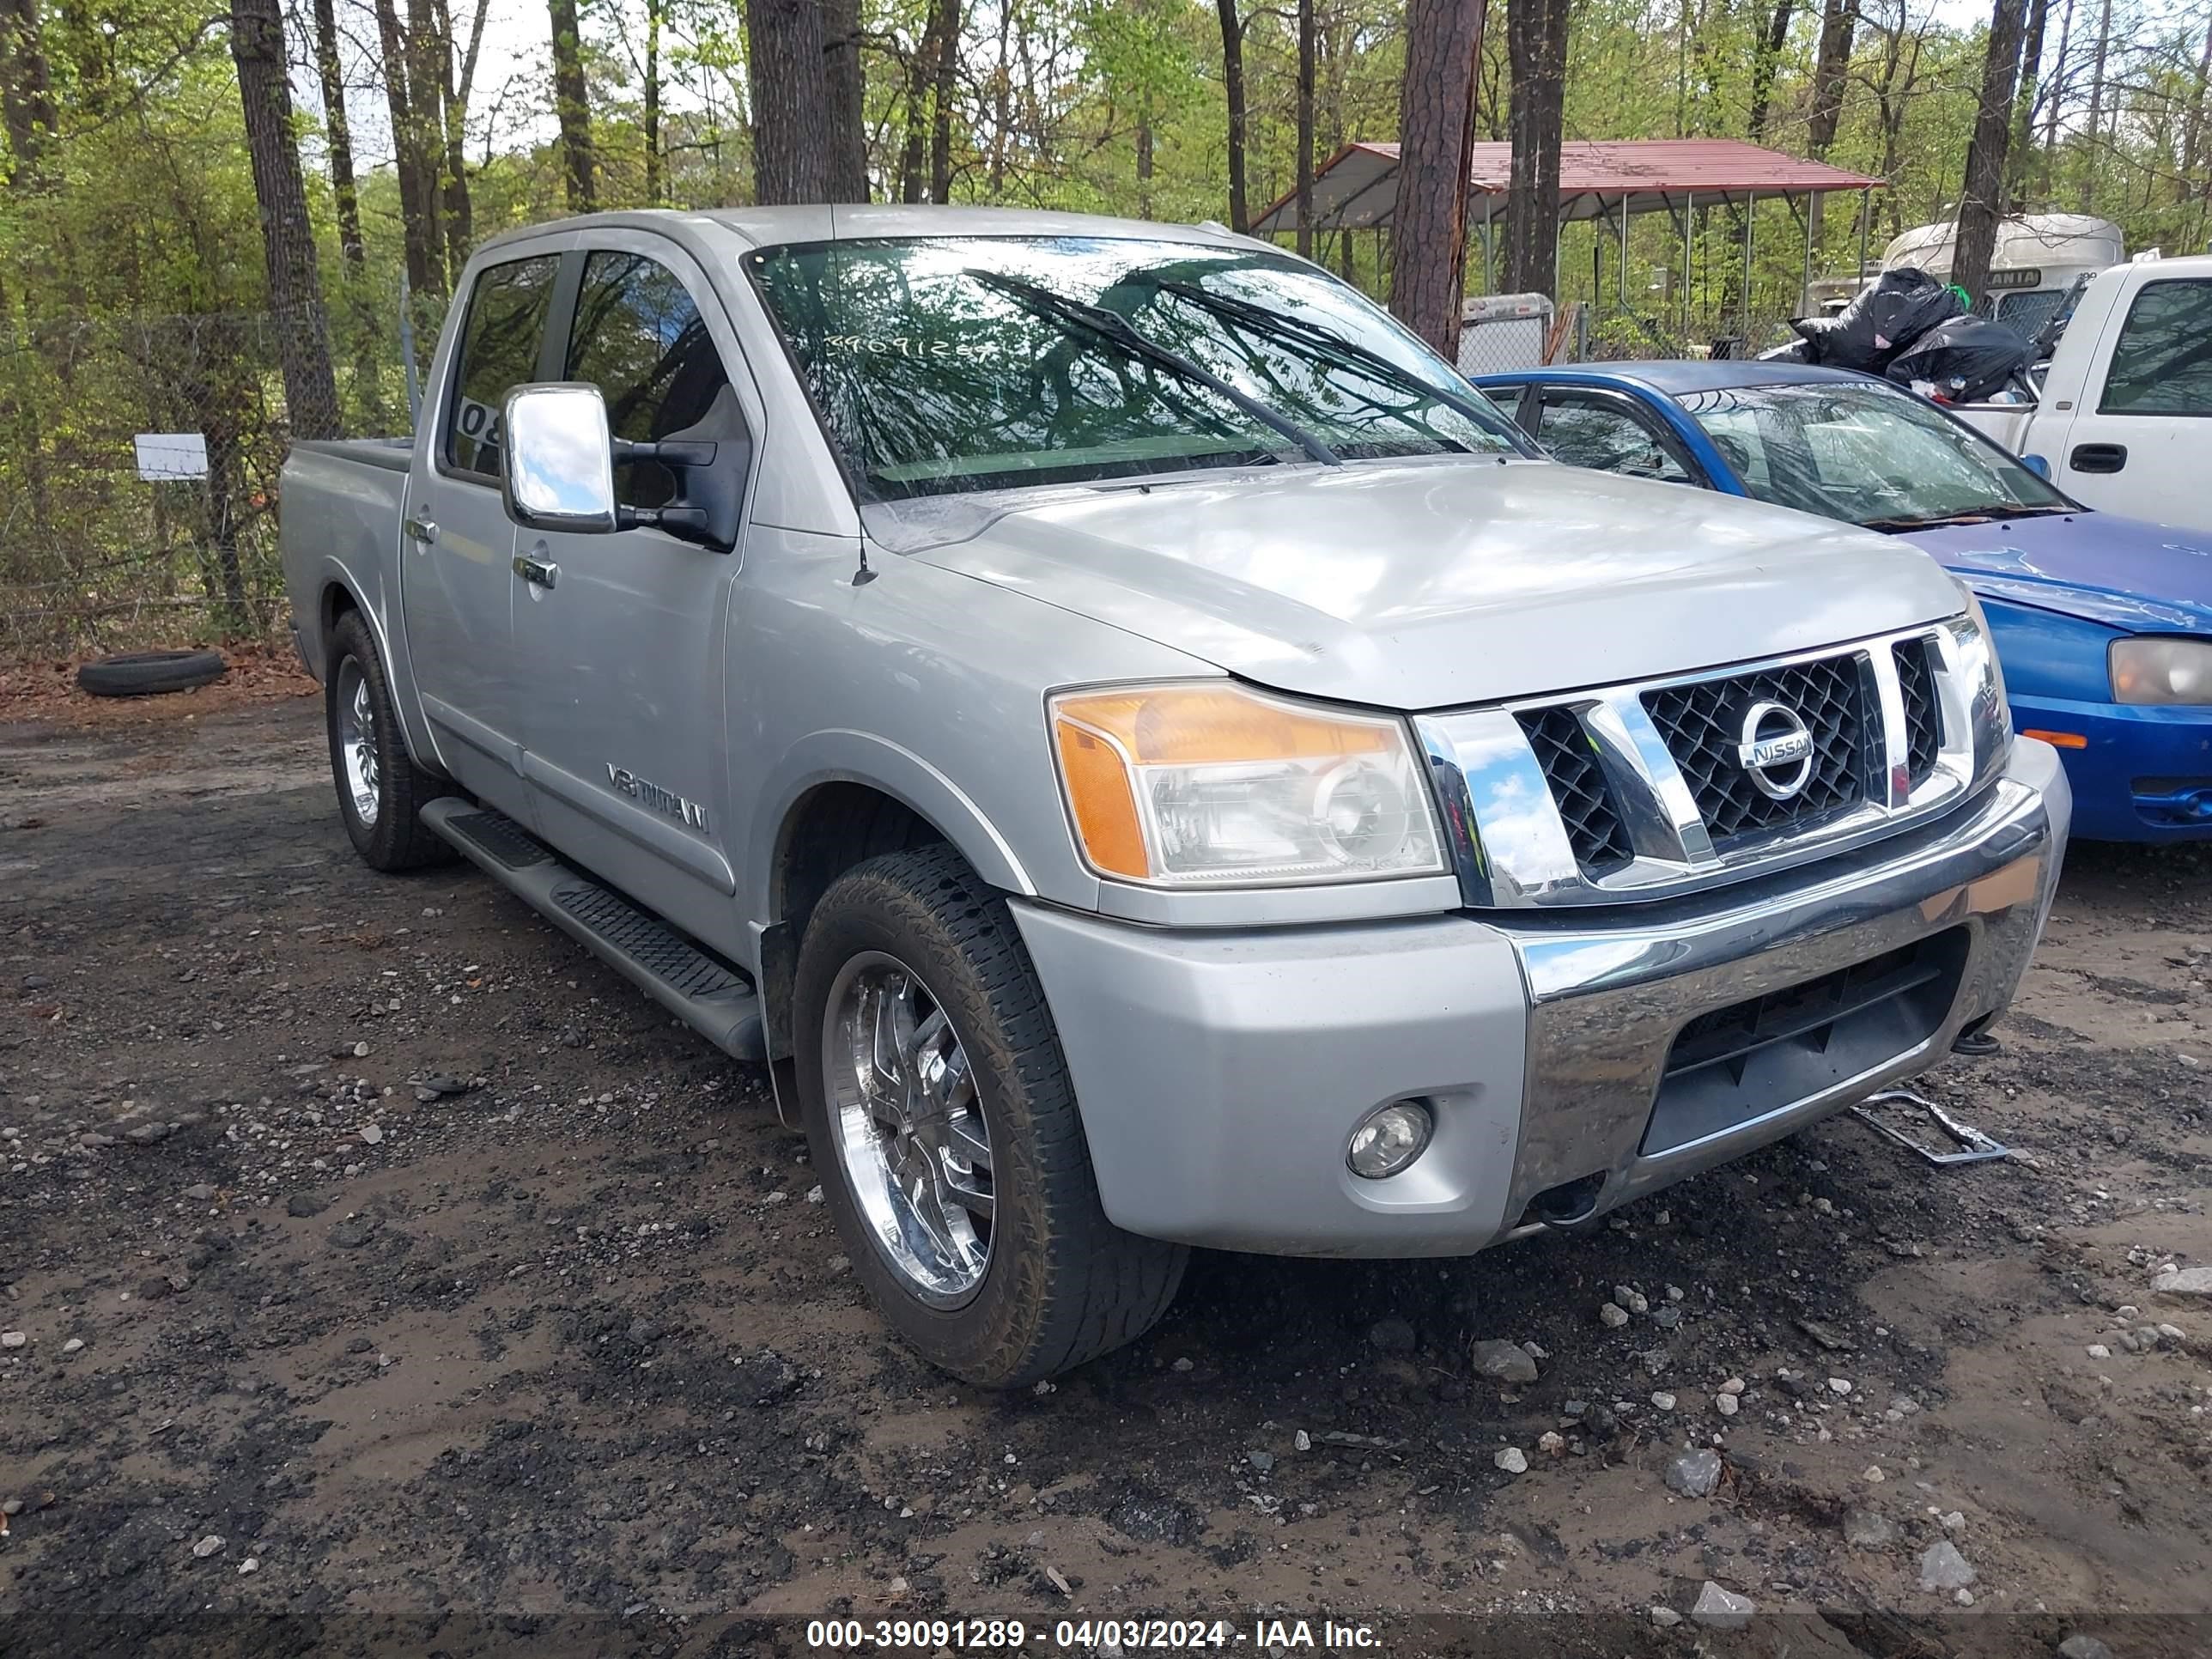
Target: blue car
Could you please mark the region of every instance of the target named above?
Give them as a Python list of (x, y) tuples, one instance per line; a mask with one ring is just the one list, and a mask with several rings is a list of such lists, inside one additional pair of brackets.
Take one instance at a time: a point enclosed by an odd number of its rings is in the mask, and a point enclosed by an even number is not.
[(1560, 461), (1748, 496), (1900, 536), (1923, 548), (1972, 590), (1986, 612), (2002, 664), (2015, 726), (2060, 748), (2075, 794), (2075, 835), (2087, 839), (2141, 842), (2212, 837), (2212, 539), (2194, 532), (2084, 508), (1992, 443), (1924, 399), (1869, 375), (1791, 364), (1723, 361), (1635, 362), (1478, 376), (1474, 382)]

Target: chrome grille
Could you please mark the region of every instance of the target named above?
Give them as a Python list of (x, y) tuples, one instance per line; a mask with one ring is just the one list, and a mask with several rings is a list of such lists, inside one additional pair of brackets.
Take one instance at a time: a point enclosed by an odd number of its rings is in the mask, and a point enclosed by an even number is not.
[(1893, 647), (1905, 723), (1908, 775), (1915, 787), (1931, 775), (1939, 757), (1941, 727), (1929, 656), (1934, 644), (1924, 637), (1897, 641)]
[[(1415, 715), (1412, 725), (1431, 763), (1465, 901), (1475, 909), (1595, 906), (1661, 900), (1850, 851), (1954, 806), (1991, 781), (2010, 744), (1988, 669), (1965, 652), (1971, 625), (1962, 617), (1708, 672), (1613, 684), (1518, 702)], [(1804, 763), (1804, 787), (1781, 801), (1758, 787), (1741, 763), (1746, 721), (1758, 702), (1776, 702), (1803, 721), (1813, 753), (1760, 769), (1766, 781), (1785, 788)], [(1785, 723), (1765, 713), (1759, 731), (1769, 743)]]
[(1626, 828), (1614, 807), (1601, 766), (1577, 712), (1568, 705), (1522, 711), (1518, 718), (1560, 811), (1577, 864), (1595, 875), (1625, 866), (1634, 855)]
[[(1815, 821), (1866, 798), (1869, 757), (1880, 754), (1879, 722), (1869, 719), (1869, 700), (1857, 653), (1658, 689), (1644, 693), (1643, 702), (1695, 799), (1716, 850), (1724, 852), (1738, 839), (1763, 831)], [(1778, 800), (1759, 788), (1737, 757), (1747, 711), (1760, 702), (1773, 702), (1796, 713), (1808, 729), (1814, 742), (1811, 775), (1801, 792)]]

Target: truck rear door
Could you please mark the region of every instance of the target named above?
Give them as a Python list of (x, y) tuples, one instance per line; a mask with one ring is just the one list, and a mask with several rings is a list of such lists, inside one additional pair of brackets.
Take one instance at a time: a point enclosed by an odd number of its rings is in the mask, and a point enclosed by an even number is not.
[(550, 250), (483, 266), (457, 306), (465, 307), (439, 409), (423, 411), (428, 437), (417, 447), (402, 526), (401, 589), (407, 638), (422, 707), (447, 769), (473, 792), (518, 817), (526, 812), (520, 773), (522, 713), (514, 663), (513, 619), (516, 532), (505, 510), (500, 487), (498, 418), (507, 393), (515, 385), (551, 377), (540, 373), (561, 269), (559, 252)]
[(739, 950), (731, 866), (724, 855), (728, 751), (726, 647), (732, 586), (743, 560), (737, 507), (743, 501), (758, 404), (732, 331), (706, 275), (674, 244), (643, 230), (601, 229), (570, 259), (577, 268), (559, 370), (544, 377), (598, 385), (617, 441), (712, 444), (714, 459), (699, 468), (617, 459), (617, 500), (625, 507), (648, 510), (713, 496), (725, 532), (703, 542), (645, 526), (603, 534), (526, 532), (519, 538), (514, 651), (526, 703), (524, 766), (540, 832), (580, 862), (715, 946)]
[[(2212, 531), (2212, 491), (2205, 488), (2205, 472), (2212, 465), (2212, 274), (2162, 276), (2156, 264), (2131, 269), (2128, 290), (2117, 298), (2064, 436), (2054, 444), (2055, 483), (2092, 506), (2151, 520)], [(2039, 412), (2035, 435), (2039, 444), (2047, 441)]]

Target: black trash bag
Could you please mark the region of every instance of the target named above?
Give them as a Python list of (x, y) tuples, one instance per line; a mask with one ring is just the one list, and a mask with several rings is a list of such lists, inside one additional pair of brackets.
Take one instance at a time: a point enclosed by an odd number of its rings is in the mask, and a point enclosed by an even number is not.
[(1811, 364), (1814, 361), (1810, 342), (1802, 338), (1759, 352), (1757, 361), (1802, 364)]
[(1967, 314), (1936, 325), (1893, 358), (1885, 374), (1896, 384), (1930, 383), (1939, 398), (1954, 403), (1978, 403), (1993, 396), (2033, 361), (2036, 350), (2033, 342), (2017, 330), (1991, 319)]
[(1956, 296), (1938, 279), (1915, 267), (1902, 267), (1885, 271), (1834, 318), (1799, 319), (1792, 325), (1808, 344), (1815, 364), (1881, 374), (1893, 357), (1935, 325), (1964, 313)]

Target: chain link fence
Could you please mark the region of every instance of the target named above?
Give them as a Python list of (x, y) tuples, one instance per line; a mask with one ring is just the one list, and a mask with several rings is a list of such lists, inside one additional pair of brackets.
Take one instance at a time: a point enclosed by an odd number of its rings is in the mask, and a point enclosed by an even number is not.
[[(276, 533), (276, 490), (287, 441), (276, 323), (261, 313), (43, 320), (0, 337), (0, 659), (65, 655), (155, 643), (270, 635), (283, 627), (283, 599)], [(396, 311), (383, 319), (357, 311), (332, 316), (333, 344), (345, 430), (362, 434), (405, 431), (408, 415)]]

